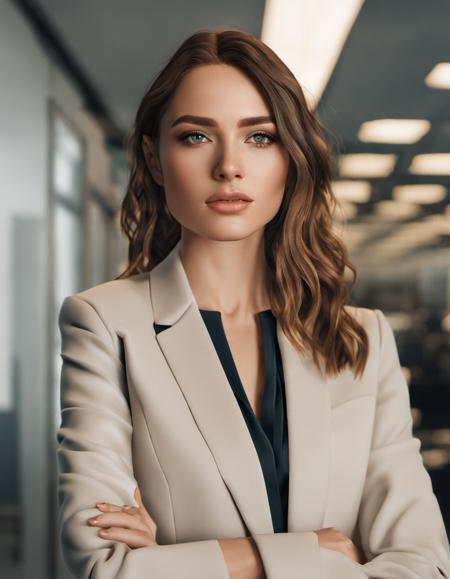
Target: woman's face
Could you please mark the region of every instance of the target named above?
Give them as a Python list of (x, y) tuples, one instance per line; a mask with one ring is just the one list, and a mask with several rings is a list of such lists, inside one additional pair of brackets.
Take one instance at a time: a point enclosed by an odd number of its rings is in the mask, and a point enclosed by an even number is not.
[[(201, 66), (190, 71), (179, 85), (161, 122), (160, 134), (159, 167), (152, 162), (152, 173), (156, 181), (164, 187), (168, 209), (181, 226), (200, 236), (218, 240), (236, 240), (245, 238), (262, 229), (276, 214), (282, 201), (289, 163), (288, 153), (279, 140), (275, 124), (269, 120), (260, 120), (252, 124), (240, 125), (240, 121), (253, 117), (270, 117), (270, 112), (259, 92), (245, 75), (235, 67), (221, 64)], [(212, 209), (207, 200), (213, 193), (242, 192), (253, 200), (241, 211), (223, 214)], [(181, 120), (186, 115), (199, 118)], [(152, 144), (149, 148), (145, 147), (147, 160)], [(145, 143), (151, 143), (148, 137), (144, 137)]]

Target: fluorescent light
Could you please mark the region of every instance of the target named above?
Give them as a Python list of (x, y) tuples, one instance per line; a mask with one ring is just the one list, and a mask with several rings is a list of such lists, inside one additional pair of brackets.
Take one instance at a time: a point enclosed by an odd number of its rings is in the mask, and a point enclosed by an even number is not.
[(375, 212), (379, 215), (390, 219), (405, 218), (413, 216), (418, 213), (420, 208), (417, 204), (411, 203), (394, 201), (390, 200), (376, 202), (375, 208)]
[[(432, 443), (442, 445), (446, 445), (450, 446), (450, 429), (434, 429), (430, 431), (430, 438)], [(446, 331), (450, 331), (450, 328), (446, 328)]]
[(447, 189), (443, 185), (437, 184), (415, 184), (411, 185), (401, 185), (393, 187), (392, 195), (395, 200), (400, 201), (404, 201), (416, 203), (429, 204), (441, 201), (446, 197)]
[(380, 119), (369, 121), (362, 123), (358, 133), (358, 137), (361, 141), (370, 142), (409, 144), (414, 143), (421, 139), (430, 129), (431, 125), (429, 121), (421, 119)]
[(339, 181), (332, 181), (332, 187), (333, 191), (339, 200), (357, 203), (361, 203), (369, 201), (371, 194), (371, 186), (368, 181), (352, 180), (343, 180)]
[(339, 181), (333, 181), (331, 185), (334, 193), (340, 201), (349, 201), (353, 203), (366, 203), (369, 201), (372, 189), (369, 181), (360, 181), (343, 180)]
[(425, 244), (436, 243), (440, 240), (435, 227), (431, 224), (425, 224), (422, 222), (415, 222), (409, 224), (401, 225), (396, 232), (392, 235), (372, 244), (371, 250), (371, 254), (375, 259), (381, 255), (387, 255), (391, 258), (405, 253)]
[(425, 77), (425, 84), (430, 87), (440, 89), (450, 89), (450, 62), (442, 62), (437, 64), (436, 64), (429, 74)]
[(341, 155), (339, 161), (339, 171), (342, 176), (369, 177), (381, 177), (388, 176), (392, 171), (397, 160), (396, 154), (379, 154), (357, 153), (353, 154)]
[(420, 154), (413, 157), (409, 170), (410, 173), (418, 174), (450, 175), (450, 153), (433, 153), (429, 154)]
[(266, 0), (265, 5), (261, 38), (283, 61), (293, 73), (304, 91), (309, 106), (315, 109), (334, 69), (346, 40), (365, 0), (300, 0)]
[(427, 449), (421, 450), (421, 455), (425, 466), (427, 470), (444, 468), (448, 464), (450, 463), (450, 451), (446, 449), (435, 448), (437, 449)]

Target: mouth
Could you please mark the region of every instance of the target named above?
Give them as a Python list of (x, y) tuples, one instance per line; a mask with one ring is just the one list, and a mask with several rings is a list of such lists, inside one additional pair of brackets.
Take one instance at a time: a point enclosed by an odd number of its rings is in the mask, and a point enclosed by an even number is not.
[(227, 203), (246, 202), (248, 203), (252, 201), (251, 200), (239, 198), (225, 199), (217, 199), (212, 201), (208, 201), (207, 204), (216, 203)]
[(253, 202), (241, 199), (234, 199), (228, 200), (222, 199), (218, 199), (218, 200), (207, 202), (209, 208), (216, 211), (220, 213), (227, 214), (238, 212), (250, 206), (250, 204)]
[(218, 201), (223, 202), (227, 202), (244, 201), (249, 202), (253, 201), (249, 196), (239, 191), (229, 192), (223, 191), (225, 192), (219, 192), (212, 195), (206, 200), (207, 204)]

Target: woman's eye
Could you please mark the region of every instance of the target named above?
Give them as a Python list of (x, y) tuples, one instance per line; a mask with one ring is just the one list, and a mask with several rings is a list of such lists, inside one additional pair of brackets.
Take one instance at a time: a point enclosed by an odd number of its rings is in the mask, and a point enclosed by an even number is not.
[(257, 132), (259, 133), (255, 133), (249, 138), (258, 137), (262, 137), (270, 140), (267, 142), (268, 141), (257, 140), (256, 143), (257, 146), (265, 146), (269, 145), (276, 140), (274, 136), (264, 132)]
[(203, 137), (207, 138), (202, 133), (196, 132), (191, 132), (187, 134), (181, 136), (180, 140), (184, 143), (189, 144), (194, 144), (202, 142), (200, 141), (188, 141), (189, 138), (193, 136), (196, 137), (196, 136), (201, 137)]
[[(276, 137), (268, 133), (262, 132), (256, 132), (248, 138), (257, 138), (255, 144), (259, 147), (265, 147), (271, 144), (276, 141)], [(202, 143), (201, 138), (207, 138), (201, 133), (196, 131), (192, 131), (179, 137), (182, 142), (188, 145), (193, 145)], [(192, 136), (193, 140), (190, 140)], [(196, 139), (197, 136), (200, 139)]]

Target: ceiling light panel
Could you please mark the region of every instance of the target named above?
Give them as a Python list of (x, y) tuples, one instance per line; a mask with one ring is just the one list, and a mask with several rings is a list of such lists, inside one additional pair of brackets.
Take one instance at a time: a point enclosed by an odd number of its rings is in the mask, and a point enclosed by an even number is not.
[(338, 162), (340, 175), (346, 177), (384, 177), (391, 174), (398, 158), (393, 154), (380, 154), (356, 153), (354, 154), (341, 155)]
[(424, 204), (430, 204), (442, 201), (447, 196), (447, 189), (443, 185), (437, 184), (413, 184), (409, 185), (398, 185), (393, 188), (392, 193), (393, 198), (397, 201), (403, 201)]
[(424, 81), (426, 85), (432, 88), (441, 89), (445, 89), (450, 90), (450, 62), (442, 62), (435, 65), (435, 66), (427, 76)]
[(418, 214), (420, 210), (420, 206), (414, 203), (401, 202), (389, 200), (377, 202), (374, 208), (375, 212), (379, 215), (389, 219), (406, 218), (411, 217)]
[(370, 182), (361, 180), (341, 180), (341, 181), (332, 181), (332, 188), (337, 198), (342, 201), (346, 201), (356, 203), (364, 203), (369, 201), (371, 196), (371, 187)]
[(364, 122), (359, 129), (358, 136), (359, 140), (365, 142), (374, 142), (394, 144), (410, 144), (418, 141), (431, 129), (431, 124), (428, 120), (418, 119), (380, 119)]
[(420, 154), (413, 157), (411, 164), (409, 168), (409, 172), (415, 174), (438, 175), (450, 175), (450, 153), (433, 153), (429, 154)]

